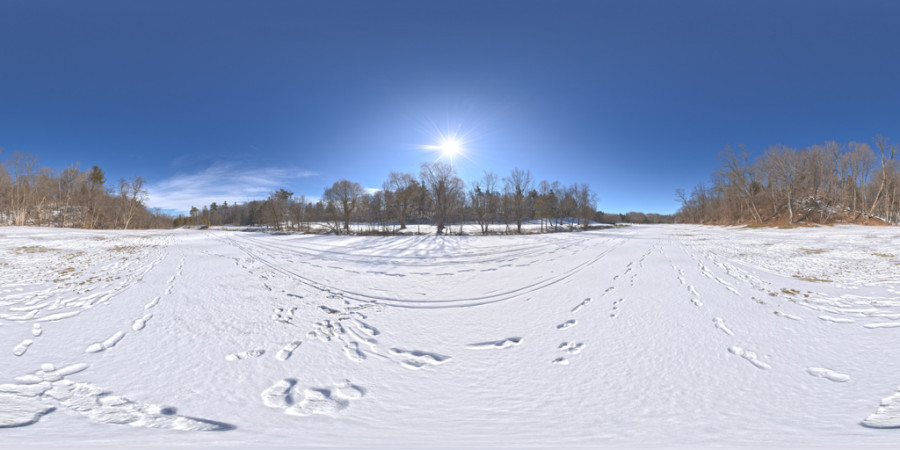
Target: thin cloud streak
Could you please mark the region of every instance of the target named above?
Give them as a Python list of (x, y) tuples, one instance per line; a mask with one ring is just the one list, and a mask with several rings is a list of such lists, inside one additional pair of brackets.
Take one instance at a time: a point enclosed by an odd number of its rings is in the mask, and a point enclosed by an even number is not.
[(275, 167), (251, 168), (220, 162), (198, 172), (178, 174), (148, 186), (148, 206), (178, 213), (187, 213), (193, 205), (200, 208), (213, 202), (244, 202), (265, 197), (272, 191), (286, 187), (294, 180), (316, 176), (316, 172), (306, 170)]

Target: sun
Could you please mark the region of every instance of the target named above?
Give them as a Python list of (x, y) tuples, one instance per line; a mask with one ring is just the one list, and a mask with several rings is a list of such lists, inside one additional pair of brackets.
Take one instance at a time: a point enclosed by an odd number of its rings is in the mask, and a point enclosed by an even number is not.
[(442, 154), (442, 156), (449, 157), (451, 158), (458, 155), (462, 152), (462, 146), (461, 142), (455, 139), (444, 139), (440, 146), (438, 147)]

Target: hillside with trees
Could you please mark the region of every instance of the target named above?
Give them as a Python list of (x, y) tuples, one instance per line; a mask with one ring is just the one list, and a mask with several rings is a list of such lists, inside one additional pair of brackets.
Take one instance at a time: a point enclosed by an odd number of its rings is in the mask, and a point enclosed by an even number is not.
[(797, 150), (781, 145), (770, 146), (761, 156), (752, 159), (745, 148), (734, 149), (728, 148), (720, 155), (721, 163), (710, 182), (697, 185), (690, 193), (678, 189), (677, 194), (683, 204), (676, 216), (679, 222), (710, 224), (790, 224), (807, 223), (824, 224), (835, 223), (900, 224), (900, 165), (898, 161), (898, 147), (883, 136), (877, 136), (872, 144), (852, 142), (845, 144), (830, 142)]
[(108, 183), (103, 172), (97, 165), (88, 170), (80, 170), (77, 165), (61, 170), (39, 166), (38, 157), (25, 153), (14, 152), (4, 161), (0, 161), (0, 225), (23, 225), (68, 227), (94, 229), (127, 229), (168, 228), (172, 226), (172, 218), (157, 211), (150, 211), (145, 205), (146, 198), (145, 179), (136, 176), (129, 179), (121, 179), (114, 183)]

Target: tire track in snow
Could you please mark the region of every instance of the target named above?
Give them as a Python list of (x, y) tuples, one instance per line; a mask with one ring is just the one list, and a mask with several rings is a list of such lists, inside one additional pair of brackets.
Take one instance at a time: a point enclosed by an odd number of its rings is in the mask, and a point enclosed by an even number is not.
[(248, 257), (268, 267), (269, 269), (323, 292), (340, 292), (342, 298), (366, 303), (375, 303), (391, 307), (432, 309), (469, 307), (501, 302), (534, 293), (567, 280), (601, 260), (608, 254), (624, 244), (626, 240), (621, 240), (597, 255), (556, 276), (534, 282), (526, 285), (496, 293), (482, 296), (453, 299), (431, 299), (427, 300), (407, 299), (369, 294), (342, 289), (316, 281), (272, 262), (243, 245), (231, 239), (226, 239), (228, 243), (243, 251)]

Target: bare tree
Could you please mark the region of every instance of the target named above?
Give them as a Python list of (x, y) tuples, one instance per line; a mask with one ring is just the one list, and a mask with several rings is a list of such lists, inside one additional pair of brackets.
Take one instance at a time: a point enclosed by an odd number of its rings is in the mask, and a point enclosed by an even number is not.
[(135, 176), (128, 180), (123, 178), (119, 180), (119, 198), (121, 206), (121, 212), (123, 228), (127, 230), (139, 208), (142, 207), (147, 195), (147, 191), (144, 187), (146, 181), (141, 177)]
[(489, 226), (496, 217), (499, 199), (499, 193), (497, 190), (497, 175), (492, 172), (485, 172), (484, 176), (480, 179), (472, 182), (472, 189), (469, 194), (472, 210), (483, 234), (489, 233)]
[[(364, 193), (362, 186), (358, 183), (344, 179), (334, 183), (331, 188), (327, 188), (324, 193), (323, 197), (328, 204), (328, 208), (342, 221), (344, 233), (350, 233), (349, 225)], [(340, 227), (335, 227), (335, 232), (340, 235)]]
[(390, 208), (394, 213), (394, 217), (400, 225), (401, 230), (406, 229), (406, 224), (408, 215), (412, 207), (420, 186), (415, 178), (412, 174), (395, 172), (391, 171), (388, 179), (383, 184), (386, 203), (390, 204)]
[(888, 139), (878, 134), (875, 139), (875, 145), (878, 149), (880, 153), (880, 161), (881, 165), (880, 182), (878, 190), (868, 211), (867, 217), (872, 217), (879, 199), (884, 191), (888, 180), (888, 167), (891, 161), (893, 161), (897, 151), (897, 146), (888, 144)]
[(422, 163), (420, 175), (424, 184), (427, 188), (431, 198), (433, 206), (433, 219), (437, 229), (437, 234), (442, 234), (445, 227), (445, 223), (449, 220), (451, 211), (457, 199), (458, 194), (463, 190), (464, 184), (456, 175), (455, 169), (451, 165), (440, 162)]
[(515, 168), (511, 173), (509, 177), (504, 178), (505, 192), (511, 196), (511, 215), (516, 224), (516, 232), (521, 234), (523, 220), (529, 217), (529, 209), (527, 206), (526, 197), (528, 192), (532, 190), (532, 179), (530, 171)]

